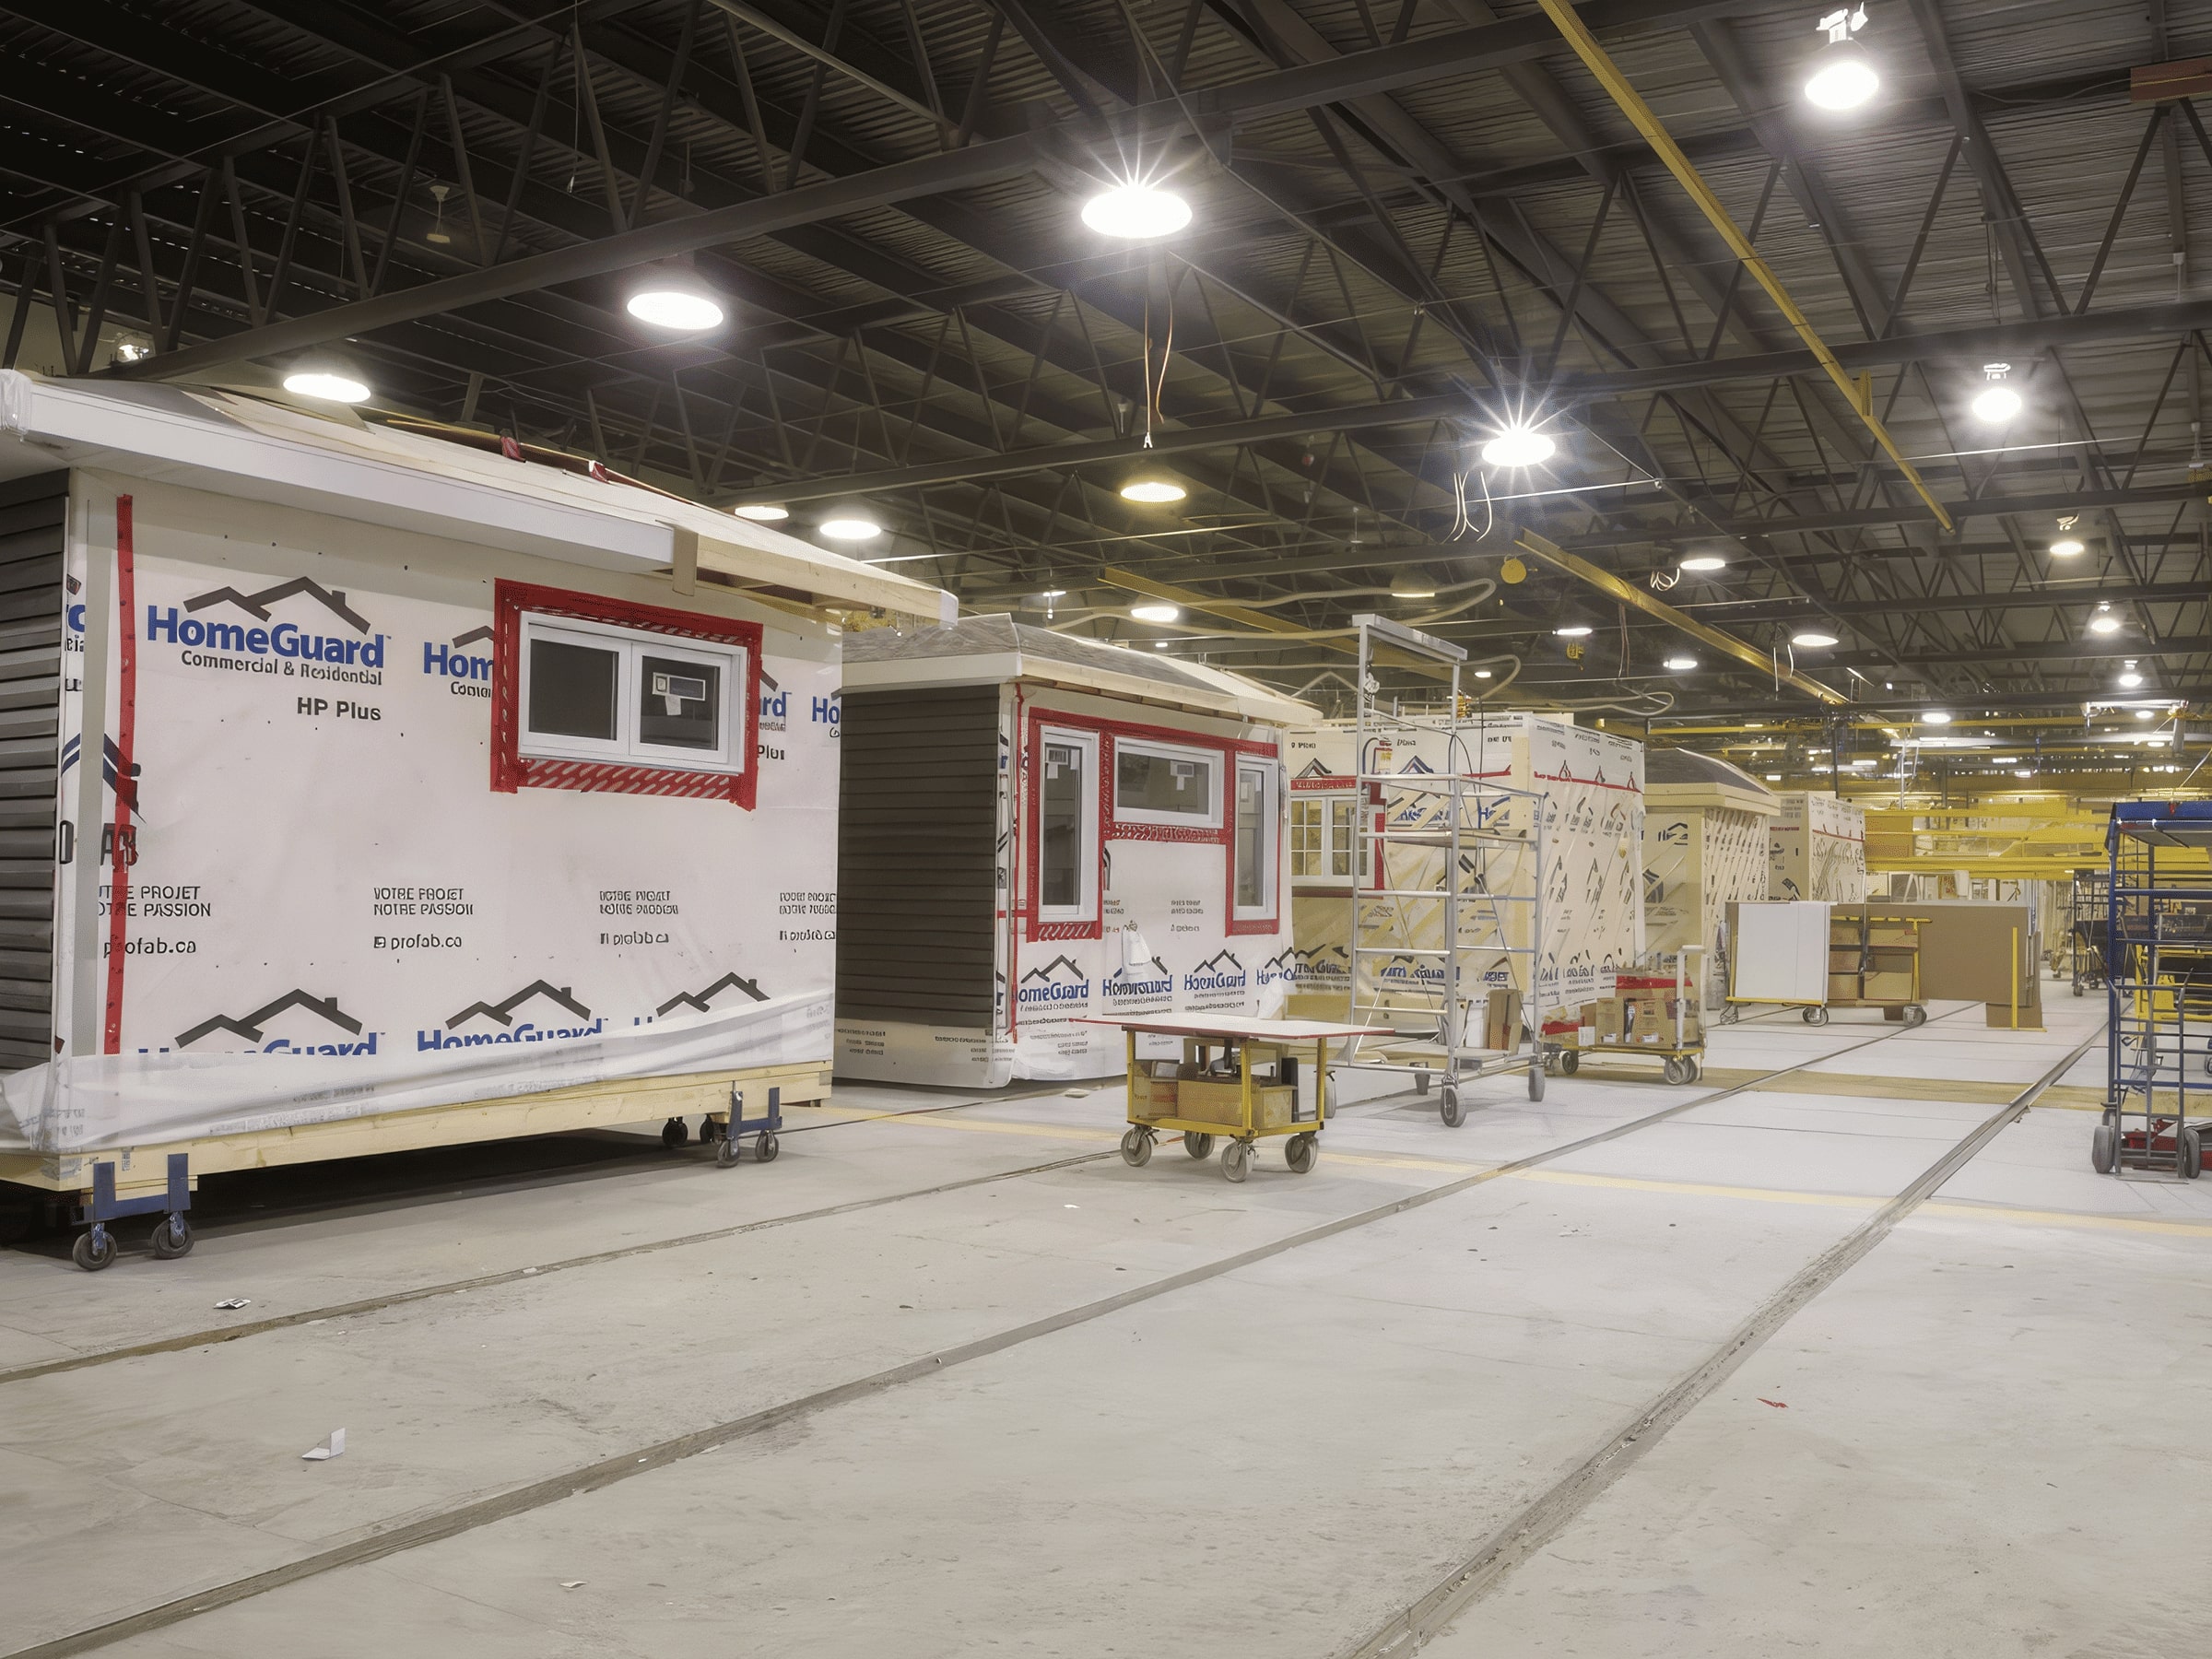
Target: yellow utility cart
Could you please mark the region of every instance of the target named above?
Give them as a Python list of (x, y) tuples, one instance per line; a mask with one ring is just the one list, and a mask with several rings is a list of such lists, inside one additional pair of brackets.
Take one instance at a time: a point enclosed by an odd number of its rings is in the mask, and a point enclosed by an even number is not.
[(1691, 1008), (1699, 991), (1689, 959), (1703, 950), (1702, 945), (1689, 945), (1676, 955), (1671, 982), (1662, 971), (1651, 973), (1624, 971), (1618, 978), (1617, 994), (1647, 995), (1671, 990), (1675, 1008), (1670, 1033), (1664, 1019), (1656, 1031), (1629, 1035), (1623, 1041), (1583, 1043), (1579, 1020), (1563, 1017), (1547, 1021), (1540, 1038), (1545, 1070), (1553, 1075), (1576, 1075), (1583, 1053), (1591, 1053), (1603, 1060), (1621, 1057), (1658, 1061), (1666, 1084), (1684, 1085), (1700, 1079), (1706, 1048), (1701, 1017)]
[[(1180, 1132), (1185, 1150), (1194, 1160), (1210, 1157), (1217, 1137), (1223, 1139), (1221, 1171), (1231, 1182), (1246, 1180), (1258, 1138), (1287, 1135), (1286, 1162), (1294, 1172), (1310, 1173), (1318, 1159), (1318, 1137), (1327, 1117), (1328, 1044), (1331, 1041), (1395, 1034), (1372, 1028), (1311, 1020), (1265, 1019), (1226, 1015), (1215, 1019), (1095, 1019), (1086, 1022), (1120, 1027), (1125, 1032), (1128, 1075), (1127, 1115), (1130, 1127), (1121, 1141), (1122, 1156), (1133, 1168), (1147, 1165), (1161, 1133)], [(1182, 1059), (1140, 1061), (1135, 1049), (1142, 1034), (1182, 1039)], [(1311, 1103), (1300, 1105), (1300, 1063), (1310, 1048), (1313, 1084)]]

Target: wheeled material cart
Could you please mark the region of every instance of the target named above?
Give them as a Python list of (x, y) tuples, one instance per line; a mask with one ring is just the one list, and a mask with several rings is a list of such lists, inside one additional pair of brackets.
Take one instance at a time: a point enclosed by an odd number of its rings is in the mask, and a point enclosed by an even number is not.
[(1921, 991), (1919, 928), (1929, 919), (1914, 917), (1874, 917), (1863, 908), (1857, 914), (1830, 914), (1826, 994), (1818, 998), (1754, 997), (1738, 994), (1732, 960), (1730, 990), (1722, 1022), (1735, 1024), (1745, 1006), (1799, 1007), (1805, 1024), (1825, 1027), (1833, 1009), (1880, 1009), (1888, 1019), (1900, 1020), (1909, 1029), (1925, 1024), (1927, 1015)]
[[(733, 1083), (726, 1111), (709, 1112), (701, 1120), (698, 1140), (703, 1145), (715, 1145), (717, 1166), (727, 1169), (738, 1163), (740, 1144), (745, 1135), (753, 1134), (757, 1162), (773, 1162), (780, 1151), (779, 1133), (783, 1125), (780, 1088), (771, 1087), (766, 1090), (766, 1112), (751, 1119), (744, 1116), (744, 1090)], [(662, 1133), (663, 1145), (672, 1150), (682, 1147), (689, 1137), (685, 1119), (672, 1116), (665, 1124)]]
[(2108, 825), (2109, 879), (2107, 888), (2108, 1081), (2105, 1106), (2092, 1137), (2091, 1164), (2100, 1174), (2132, 1171), (2163, 1171), (2192, 1180), (2202, 1172), (2204, 1136), (2212, 1130), (2212, 877), (2205, 856), (2212, 848), (2212, 802), (2115, 802)]
[(1677, 958), (1672, 988), (1676, 1008), (1672, 1042), (1649, 1043), (1634, 1042), (1583, 1045), (1580, 1024), (1563, 1019), (1547, 1022), (1541, 1038), (1545, 1070), (1552, 1075), (1574, 1076), (1578, 1071), (1582, 1053), (1588, 1052), (1607, 1059), (1629, 1058), (1660, 1062), (1662, 1077), (1668, 1085), (1685, 1085), (1700, 1077), (1706, 1045), (1701, 1036), (1694, 1039), (1689, 1036), (1689, 1000), (1696, 987), (1688, 959), (1704, 947), (1686, 946)]
[[(1313, 1170), (1328, 1109), (1328, 1045), (1331, 1041), (1377, 1035), (1375, 1029), (1309, 1020), (1263, 1019), (1226, 1016), (1217, 1020), (1095, 1019), (1087, 1023), (1118, 1026), (1124, 1030), (1128, 1070), (1128, 1129), (1121, 1142), (1122, 1157), (1132, 1167), (1145, 1166), (1163, 1132), (1180, 1133), (1186, 1154), (1200, 1161), (1210, 1156), (1217, 1139), (1223, 1139), (1221, 1168), (1225, 1179), (1241, 1183), (1250, 1172), (1254, 1147), (1261, 1137), (1286, 1136), (1286, 1163), (1297, 1174)], [(1182, 1039), (1182, 1060), (1139, 1061), (1136, 1040), (1144, 1034)], [(1310, 1049), (1313, 1088), (1310, 1105), (1300, 1102), (1300, 1061)]]

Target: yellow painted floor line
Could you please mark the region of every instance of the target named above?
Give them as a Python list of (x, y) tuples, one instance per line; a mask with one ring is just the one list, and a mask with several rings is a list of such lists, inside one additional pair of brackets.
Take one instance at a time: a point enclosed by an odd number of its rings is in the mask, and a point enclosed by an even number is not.
[(1884, 1100), (1921, 1100), (1938, 1102), (2001, 1105), (2019, 1095), (2025, 1082), (1997, 1083), (1804, 1071), (1749, 1084), (1749, 1091)]
[(2025, 1223), (2162, 1235), (2212, 1238), (2212, 1222), (2143, 1217), (2136, 1218), (2018, 1208), (1955, 1201), (1931, 1201), (1923, 1206), (1920, 1213), (1980, 1219), (2013, 1220)]

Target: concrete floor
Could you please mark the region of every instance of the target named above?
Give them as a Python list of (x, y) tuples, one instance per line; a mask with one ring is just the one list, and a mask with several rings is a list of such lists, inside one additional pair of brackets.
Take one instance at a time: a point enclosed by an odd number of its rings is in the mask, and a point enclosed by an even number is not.
[[(0, 1558), (8, 1563), (6, 1654), (183, 1597), (186, 1617), (93, 1646), (124, 1655), (366, 1655), (457, 1647), (475, 1655), (1350, 1654), (1712, 1357), (1740, 1324), (2093, 1031), (2102, 1006), (2057, 995), (2046, 1033), (1990, 1032), (1975, 1006), (1909, 1032), (1846, 1014), (1823, 1030), (1775, 1017), (1715, 1032), (1716, 1075), (1805, 1069), (1724, 1096), (1583, 1073), (1532, 1106), (1518, 1077), (1486, 1085), (1465, 1128), (1358, 1077), (1313, 1175), (1288, 1174), (1273, 1147), (1241, 1187), (1166, 1146), (1143, 1171), (1114, 1157), (1119, 1090), (1045, 1091), (941, 1112), (947, 1097), (849, 1088), (771, 1166), (734, 1169), (604, 1144), (565, 1171), (476, 1166), (460, 1187), (393, 1184), (280, 1211), (281, 1184), (246, 1192), (182, 1263), (131, 1257), (97, 1277), (34, 1251), (0, 1252)], [(2212, 1323), (2212, 1185), (2093, 1175), (2086, 1111), (2032, 1110), (1563, 1514), (1555, 1535), (1435, 1634), (1430, 1654), (2197, 1654), (2206, 1648), (2181, 1571), (2110, 1588), (2112, 1567), (2191, 1535), (2208, 1472), (2196, 1444)], [(273, 1318), (299, 1323), (126, 1358), (101, 1353)], [(1686, 1103), (1688, 1110), (1529, 1167), (1471, 1179)], [(346, 1455), (308, 1465), (298, 1454), (343, 1425)], [(2097, 1047), (2063, 1081), (2100, 1078)]]

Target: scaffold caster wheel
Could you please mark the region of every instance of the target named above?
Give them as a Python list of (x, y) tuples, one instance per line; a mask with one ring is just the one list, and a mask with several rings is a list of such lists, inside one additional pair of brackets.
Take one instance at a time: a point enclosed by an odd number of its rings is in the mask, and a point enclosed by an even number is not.
[(103, 1225), (96, 1224), (90, 1230), (77, 1237), (72, 1247), (72, 1260), (82, 1269), (88, 1272), (100, 1271), (112, 1265), (118, 1253), (115, 1240)]
[(1441, 1090), (1439, 1110), (1441, 1122), (1447, 1127), (1459, 1127), (1464, 1121), (1464, 1112), (1459, 1090), (1453, 1084), (1445, 1083)]
[(1247, 1178), (1252, 1161), (1252, 1148), (1249, 1143), (1240, 1139), (1232, 1139), (1224, 1147), (1221, 1156), (1221, 1171), (1229, 1182), (1241, 1183)]
[(684, 1120), (672, 1117), (665, 1123), (660, 1135), (665, 1148), (674, 1150), (686, 1145), (689, 1137), (688, 1131)]
[(188, 1219), (181, 1213), (171, 1213), (157, 1223), (151, 1241), (153, 1255), (158, 1259), (177, 1259), (190, 1253), (196, 1240)]
[(1194, 1134), (1186, 1132), (1182, 1138), (1183, 1148), (1193, 1160), (1203, 1161), (1212, 1155), (1215, 1137), (1209, 1134)]
[(1572, 1051), (1563, 1051), (1557, 1056), (1557, 1068), (1559, 1074), (1571, 1077), (1578, 1073), (1580, 1061), (1579, 1053)]
[(1134, 1168), (1141, 1168), (1149, 1162), (1153, 1149), (1152, 1135), (1142, 1127), (1133, 1127), (1126, 1131), (1120, 1144), (1121, 1154), (1125, 1163)]
[(769, 1131), (761, 1131), (755, 1139), (755, 1147), (757, 1161), (763, 1163), (774, 1161), (780, 1151), (780, 1142), (776, 1135)]
[(1724, 1024), (1734, 1024), (1738, 1022), (1740, 1018), (1740, 1010), (1731, 1004), (1723, 1009), (1721, 1015), (1721, 1022)]
[(1677, 1057), (1670, 1057), (1664, 1062), (1664, 1078), (1668, 1085), (1683, 1085), (1691, 1081), (1694, 1075), (1694, 1066), (1688, 1059)]
[(716, 1148), (716, 1167), (725, 1169), (735, 1167), (740, 1160), (737, 1142), (725, 1133), (719, 1140)]
[(1423, 1066), (1416, 1069), (1414, 1076), (1415, 1090), (1418, 1095), (1426, 1095), (1430, 1090), (1431, 1081), (1429, 1067)]
[(1318, 1146), (1316, 1136), (1311, 1134), (1300, 1134), (1290, 1137), (1286, 1147), (1286, 1159), (1288, 1166), (1292, 1171), (1302, 1175), (1312, 1171), (1318, 1160)]
[(2180, 1173), (2184, 1179), (2194, 1180), (2201, 1174), (2203, 1155), (2201, 1132), (2194, 1128), (2183, 1127), (2177, 1131), (2176, 1139), (2177, 1157)]
[(2072, 985), (2072, 994), (2075, 998), (2082, 998), (2085, 994), (2085, 987), (2078, 981)]
[(1821, 1027), (1829, 1024), (1829, 1011), (1825, 1006), (1813, 1006), (1803, 1008), (1801, 1017), (1804, 1023), (1809, 1026)]
[(2117, 1134), (2116, 1125), (2108, 1120), (2100, 1123), (2093, 1133), (2091, 1153), (2092, 1169), (2100, 1175), (2113, 1172), (2116, 1161)]
[(1529, 1098), (1532, 1102), (1541, 1102), (1545, 1097), (1545, 1077), (1541, 1068), (1531, 1066), (1528, 1075), (1528, 1088)]
[(1913, 1029), (1925, 1024), (1928, 1017), (1924, 1006), (1913, 1004), (1905, 1006), (1903, 1023), (1907, 1029)]

